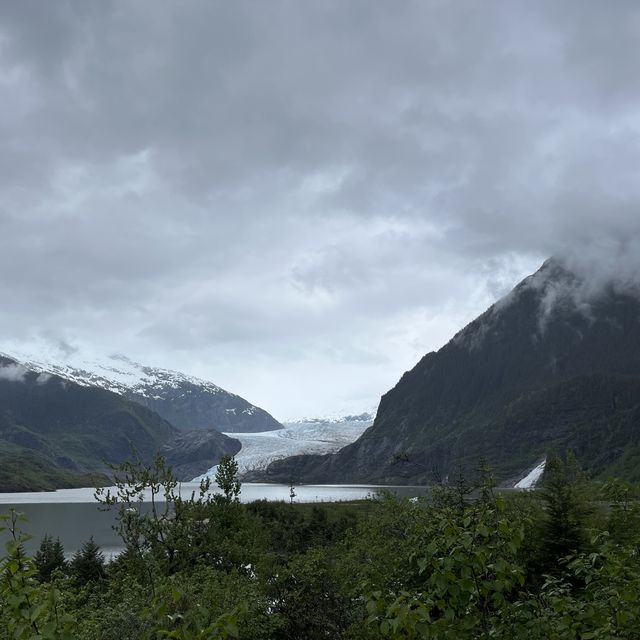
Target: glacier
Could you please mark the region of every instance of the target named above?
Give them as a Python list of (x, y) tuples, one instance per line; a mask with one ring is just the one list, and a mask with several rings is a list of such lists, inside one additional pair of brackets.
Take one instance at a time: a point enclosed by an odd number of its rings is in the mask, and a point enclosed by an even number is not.
[[(367, 412), (356, 416), (321, 418), (304, 418), (299, 421), (283, 422), (284, 428), (279, 430), (253, 433), (232, 433), (226, 434), (241, 441), (242, 448), (235, 457), (240, 475), (250, 471), (263, 470), (273, 461), (300, 454), (319, 454), (332, 453), (353, 442), (373, 423), (374, 415)], [(217, 465), (193, 480), (198, 481), (204, 478), (215, 476)]]

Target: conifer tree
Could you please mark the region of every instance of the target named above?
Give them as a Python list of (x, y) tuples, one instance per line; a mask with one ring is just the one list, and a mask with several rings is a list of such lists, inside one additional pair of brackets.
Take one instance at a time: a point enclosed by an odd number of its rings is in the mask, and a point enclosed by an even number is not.
[(84, 543), (80, 550), (76, 552), (71, 561), (71, 568), (76, 579), (81, 584), (85, 584), (102, 580), (106, 577), (105, 563), (104, 554), (100, 551), (100, 547), (96, 544), (92, 536), (88, 541)]
[(553, 566), (558, 559), (573, 553), (584, 550), (587, 540), (586, 527), (585, 522), (590, 512), (585, 492), (586, 479), (573, 453), (569, 451), (564, 461), (556, 455), (550, 456), (546, 465), (542, 496), (545, 503), (546, 517), (544, 525), (544, 539), (547, 559)]
[(36, 567), (38, 577), (41, 582), (50, 582), (53, 572), (57, 569), (62, 569), (67, 565), (64, 555), (64, 550), (59, 538), (54, 541), (51, 536), (47, 534), (44, 537), (37, 552), (34, 557), (34, 563)]

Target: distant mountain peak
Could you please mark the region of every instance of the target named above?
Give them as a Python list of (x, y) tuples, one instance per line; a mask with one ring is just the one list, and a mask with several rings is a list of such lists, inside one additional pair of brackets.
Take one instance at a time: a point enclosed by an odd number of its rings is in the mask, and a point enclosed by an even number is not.
[(498, 480), (512, 486), (540, 464), (550, 451), (571, 449), (590, 475), (610, 474), (640, 479), (640, 444), (640, 298), (637, 294), (640, 276), (633, 280), (629, 272), (622, 278), (611, 277), (611, 270), (573, 269), (565, 261), (553, 258), (467, 326), (439, 351), (427, 354), (383, 396), (373, 425), (354, 443), (327, 457), (302, 456), (273, 463), (265, 474), (270, 481), (327, 482), (427, 482), (436, 477), (452, 477), (460, 468), (471, 474), (482, 460), (494, 467)]
[(530, 315), (536, 321), (532, 329), (531, 339), (542, 338), (551, 319), (559, 314), (579, 314), (587, 320), (593, 318), (593, 305), (611, 292), (604, 285), (591, 286), (584, 276), (577, 274), (561, 258), (551, 257), (545, 261), (537, 271), (522, 280), (510, 292), (490, 306), (487, 310), (457, 333), (451, 340), (454, 344), (474, 350), (480, 347), (486, 336), (498, 330), (509, 309), (523, 303), (523, 298), (529, 298)]
[(368, 422), (374, 420), (376, 412), (376, 407), (371, 407), (366, 410), (358, 412), (339, 411), (322, 415), (307, 415), (298, 417), (290, 418), (284, 421), (285, 424), (334, 424), (354, 422)]
[(248, 432), (278, 429), (283, 426), (264, 410), (208, 381), (176, 371), (143, 365), (122, 354), (113, 354), (109, 356), (88, 358), (75, 349), (62, 349), (54, 345), (44, 345), (38, 350), (13, 349), (5, 355), (31, 370), (39, 373), (59, 376), (82, 386), (98, 387), (113, 392), (151, 408), (180, 429), (214, 429), (227, 432)]
[(117, 464), (135, 455), (144, 461), (151, 461), (156, 452), (161, 451), (179, 479), (189, 480), (217, 463), (223, 454), (236, 454), (241, 448), (240, 442), (212, 429), (179, 432), (162, 417), (139, 402), (90, 384), (76, 384), (71, 380), (36, 371), (12, 358), (0, 356), (0, 491), (47, 489), (68, 486), (90, 486), (96, 481), (86, 474), (98, 472), (102, 482), (110, 472), (109, 463)]

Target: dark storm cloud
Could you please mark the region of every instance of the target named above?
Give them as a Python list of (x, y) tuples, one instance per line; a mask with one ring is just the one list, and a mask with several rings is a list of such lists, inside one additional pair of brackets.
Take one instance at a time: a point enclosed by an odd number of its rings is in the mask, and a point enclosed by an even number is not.
[(549, 254), (565, 255), (580, 267), (628, 281), (640, 274), (639, 87), (634, 73), (640, 47), (640, 8), (636, 2), (508, 2), (283, 2), (108, 2), (23, 0), (0, 5), (0, 295), (11, 303), (0, 315), (0, 338), (29, 341), (35, 334), (90, 345), (97, 351), (125, 350), (168, 366), (191, 368), (283, 412), (288, 405), (281, 390), (296, 386), (308, 409), (378, 395), (418, 356), (441, 342)]

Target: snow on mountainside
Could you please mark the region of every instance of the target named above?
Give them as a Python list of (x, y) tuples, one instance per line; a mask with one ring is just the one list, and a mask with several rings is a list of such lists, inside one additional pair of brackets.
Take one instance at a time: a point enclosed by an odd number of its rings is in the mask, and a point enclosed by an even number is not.
[(361, 413), (355, 413), (351, 414), (346, 411), (328, 414), (320, 417), (314, 417), (304, 416), (297, 418), (290, 418), (281, 423), (287, 425), (302, 424), (327, 424), (350, 423), (365, 422), (372, 423), (376, 415), (375, 407)]
[[(239, 440), (242, 445), (240, 452), (235, 456), (241, 475), (265, 469), (271, 462), (294, 455), (332, 453), (353, 442), (373, 423), (375, 412), (366, 412), (358, 415), (336, 416), (318, 418), (306, 418), (284, 423), (282, 430), (260, 433), (238, 433), (228, 434)], [(217, 468), (213, 466), (205, 475), (214, 476)]]
[(514, 485), (514, 489), (532, 489), (536, 487), (540, 481), (543, 475), (546, 464), (546, 458)]
[(283, 421), (284, 425), (303, 424), (325, 424), (348, 423), (367, 422), (372, 423), (375, 418), (377, 408), (373, 407), (371, 409), (357, 414), (350, 414), (346, 412), (338, 412), (319, 417), (308, 417), (308, 416), (293, 418)]
[(54, 352), (34, 354), (29, 352), (17, 352), (13, 350), (9, 353), (0, 354), (19, 361), (32, 371), (57, 375), (81, 385), (99, 387), (123, 395), (130, 391), (137, 391), (140, 395), (153, 397), (154, 393), (159, 393), (167, 387), (177, 387), (184, 382), (202, 385), (213, 393), (219, 393), (223, 390), (211, 383), (176, 372), (143, 366), (121, 355), (112, 355), (103, 360), (95, 359), (88, 359), (72, 354), (64, 358)]
[(47, 345), (39, 345), (36, 353), (12, 348), (6, 356), (19, 362), (29, 369), (39, 373), (56, 375), (84, 386), (99, 387), (136, 401), (155, 411), (181, 430), (214, 428), (219, 431), (236, 432), (249, 432), (279, 429), (283, 426), (264, 410), (251, 404), (239, 396), (228, 392), (213, 383), (175, 371), (141, 365), (122, 355), (112, 355), (105, 358), (87, 358), (75, 351)]

